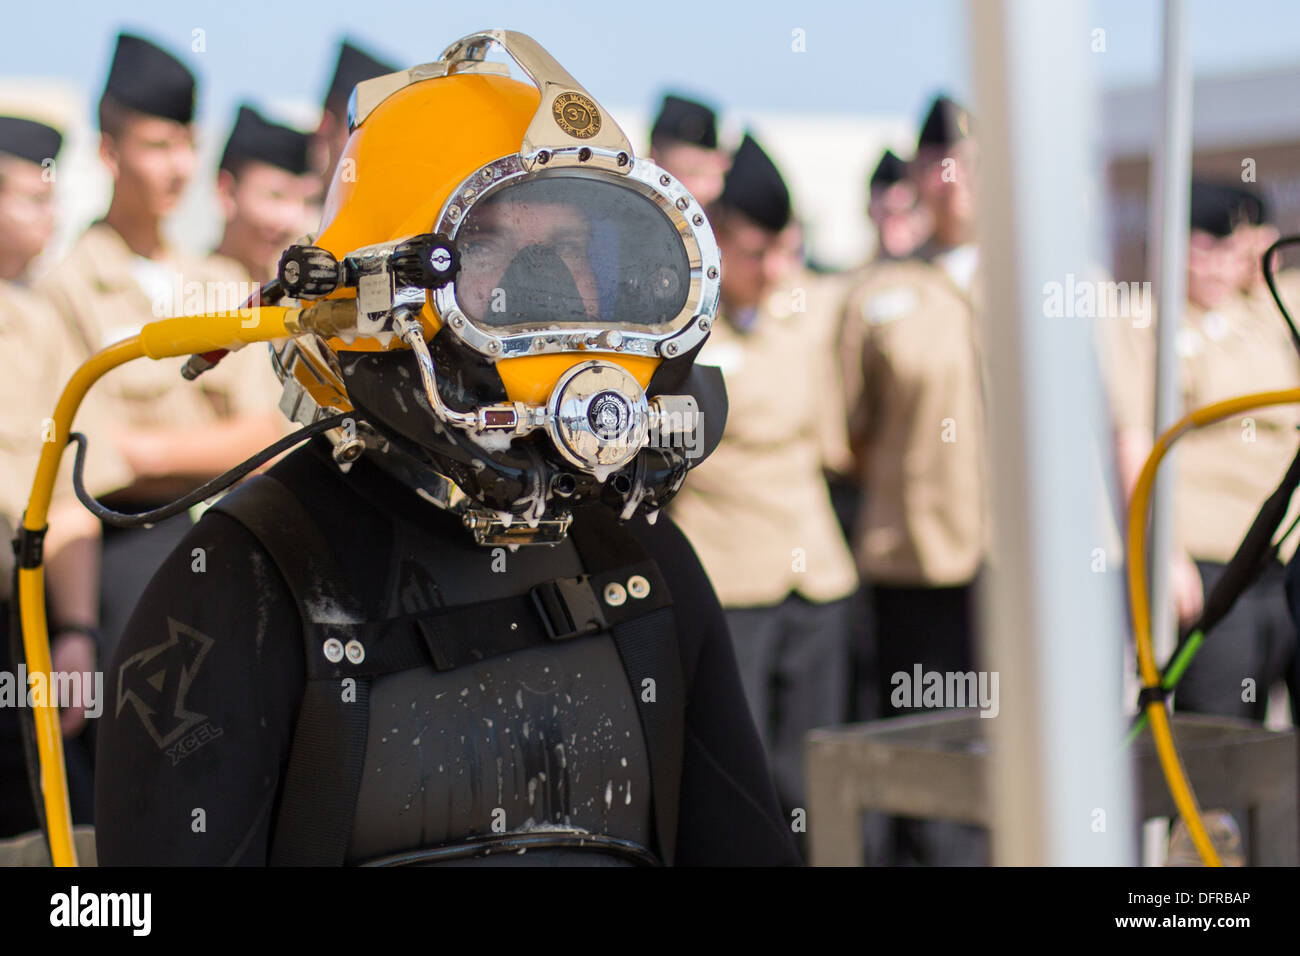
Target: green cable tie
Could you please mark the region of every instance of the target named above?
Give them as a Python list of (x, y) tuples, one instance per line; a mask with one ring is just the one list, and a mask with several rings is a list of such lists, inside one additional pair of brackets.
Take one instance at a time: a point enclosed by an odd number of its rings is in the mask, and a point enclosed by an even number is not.
[[(1167, 690), (1173, 690), (1181, 678), (1205, 639), (1203, 631), (1199, 629), (1191, 634), (1188, 640), (1169, 665), (1162, 679), (1161, 685)], [(1145, 710), (1134, 724), (1124, 742), (1125, 747), (1131, 745), (1146, 727), (1148, 719)]]

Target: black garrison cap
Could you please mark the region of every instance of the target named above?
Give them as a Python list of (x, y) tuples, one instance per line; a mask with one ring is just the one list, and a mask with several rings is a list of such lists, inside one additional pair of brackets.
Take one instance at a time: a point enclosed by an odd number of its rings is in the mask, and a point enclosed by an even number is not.
[(1239, 223), (1243, 221), (1256, 226), (1263, 224), (1270, 221), (1270, 212), (1263, 198), (1257, 193), (1243, 186), (1235, 185), (1230, 187), (1236, 200), (1237, 207), (1235, 213)]
[(948, 147), (960, 142), (971, 135), (971, 124), (969, 112), (964, 108), (945, 95), (939, 95), (933, 102), (922, 125), (918, 140), (918, 150), (927, 147)]
[(791, 201), (788, 189), (777, 167), (754, 139), (747, 133), (734, 157), (718, 201), (719, 205), (739, 211), (768, 230), (779, 233), (789, 223), (791, 215)]
[(298, 175), (306, 173), (309, 169), (309, 136), (291, 128), (270, 122), (246, 104), (240, 106), (236, 121), (222, 156), (220, 168), (233, 172), (240, 162), (248, 160), (263, 162)]
[(886, 188), (906, 178), (906, 163), (890, 149), (886, 149), (871, 176), (869, 185), (871, 189)]
[(9, 116), (0, 116), (0, 154), (8, 154), (39, 165), (45, 160), (55, 158), (62, 144), (62, 134), (57, 130), (44, 124), (28, 119)]
[(651, 132), (651, 141), (673, 140), (710, 149), (717, 149), (716, 115), (714, 110), (699, 102), (668, 93), (664, 98)]
[(1237, 226), (1244, 224), (1258, 225), (1265, 221), (1266, 212), (1263, 202), (1257, 195), (1238, 186), (1195, 179), (1191, 184), (1190, 207), (1190, 228), (1203, 231), (1217, 238), (1228, 237)]
[(353, 89), (358, 83), (379, 76), (395, 72), (400, 68), (376, 58), (365, 52), (345, 38), (341, 43), (335, 70), (324, 103), (326, 109), (340, 110), (345, 109)]
[(115, 52), (104, 92), (123, 105), (138, 112), (187, 124), (193, 120), (195, 96), (195, 78), (188, 68), (178, 59), (154, 44), (137, 36), (123, 33), (118, 36)]

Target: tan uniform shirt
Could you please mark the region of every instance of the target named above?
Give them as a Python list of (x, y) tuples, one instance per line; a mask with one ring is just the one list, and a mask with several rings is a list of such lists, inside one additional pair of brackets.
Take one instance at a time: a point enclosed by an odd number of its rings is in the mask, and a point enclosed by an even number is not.
[[(63, 389), (78, 364), (59, 317), (50, 304), (29, 289), (15, 283), (0, 281), (0, 420), (0, 514), (16, 527), (29, 500), (39, 458), (46, 442), (53, 439), (53, 413)], [(73, 430), (84, 432), (90, 438), (84, 479), (88, 491), (97, 496), (127, 485), (131, 478), (130, 470), (111, 442), (106, 441), (96, 408), (83, 406), (73, 423)], [(64, 453), (54, 500), (72, 499), (71, 471), (75, 448), (70, 446)]]
[(858, 567), (865, 580), (899, 586), (956, 586), (972, 580), (985, 554), (988, 510), (981, 366), (973, 302), (941, 267), (919, 260), (877, 263), (867, 269), (845, 305), (841, 344), (850, 428), (866, 499), (854, 541)]
[[(1197, 559), (1223, 563), (1231, 558), (1265, 499), (1275, 490), (1300, 445), (1300, 408), (1292, 404), (1247, 412), (1187, 434), (1176, 444), (1175, 527), (1179, 546)], [(1182, 414), (1212, 403), (1254, 392), (1300, 387), (1300, 360), (1279, 315), (1245, 296), (1236, 296), (1210, 311), (1188, 305), (1177, 336)], [(1121, 360), (1131, 364), (1127, 372), (1116, 372), (1116, 384), (1123, 391), (1115, 409), (1120, 425), (1152, 431), (1155, 323), (1139, 338), (1133, 337)], [(1295, 547), (1283, 549), (1286, 558)]]
[(852, 557), (836, 522), (822, 470), (823, 464), (845, 459), (842, 430), (826, 428), (826, 422), (843, 422), (830, 339), (838, 307), (835, 287), (812, 275), (802, 275), (770, 296), (746, 331), (739, 331), (720, 315), (697, 361), (720, 367), (728, 390), (729, 412), (723, 439), (712, 455), (690, 473), (670, 508), (674, 518), (688, 535), (725, 608), (777, 605), (793, 591), (816, 603), (847, 597), (857, 586)]
[[(146, 322), (178, 315), (238, 308), (249, 291), (246, 275), (223, 259), (210, 261), (174, 252), (161, 260), (143, 260), (134, 254), (113, 227), (98, 221), (83, 234), (66, 257), (43, 278), (40, 285), (61, 314), (82, 359), (112, 343), (138, 332)], [(267, 396), (279, 393), (264, 345), (253, 344), (239, 351), (193, 383), (185, 380), (179, 372), (187, 357), (135, 361), (108, 373), (90, 392), (88, 400), (103, 406), (107, 416), (136, 427), (170, 426), (199, 428), (236, 415), (267, 412)], [(141, 276), (156, 286), (153, 298), (146, 292)]]

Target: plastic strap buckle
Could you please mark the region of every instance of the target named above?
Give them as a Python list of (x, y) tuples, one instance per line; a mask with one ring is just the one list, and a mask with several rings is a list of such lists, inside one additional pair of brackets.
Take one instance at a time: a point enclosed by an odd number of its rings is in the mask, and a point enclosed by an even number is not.
[(607, 623), (595, 594), (591, 587), (588, 574), (575, 578), (561, 578), (539, 584), (529, 592), (548, 638), (555, 641), (567, 640), (585, 634), (596, 633), (606, 628)]

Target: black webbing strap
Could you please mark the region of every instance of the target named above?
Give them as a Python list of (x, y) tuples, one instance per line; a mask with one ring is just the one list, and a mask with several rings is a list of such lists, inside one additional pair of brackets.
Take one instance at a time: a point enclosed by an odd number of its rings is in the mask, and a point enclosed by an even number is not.
[[(364, 649), (364, 657), (357, 662), (347, 659), (336, 666), (341, 676), (376, 677), (428, 665), (443, 672), (542, 644), (601, 633), (626, 619), (647, 614), (663, 604), (667, 591), (652, 561), (612, 571), (605, 577), (627, 580), (639, 574), (649, 584), (650, 592), (642, 599), (628, 600), (624, 608), (602, 610), (594, 579), (587, 575), (543, 581), (525, 594), (468, 604), (438, 607), (377, 621), (307, 623), (310, 647), (319, 652), (331, 638), (346, 646), (356, 640)], [(334, 677), (334, 665), (325, 665), (317, 653), (312, 662), (314, 675)]]
[(666, 583), (636, 539), (605, 508), (591, 508), (576, 517), (570, 534), (591, 577), (592, 591), (603, 596), (606, 587), (615, 583), (628, 590), (627, 579), (620, 580), (628, 567), (649, 565), (649, 593), (646, 598), (629, 598), (616, 608), (606, 607), (616, 645), (637, 705), (649, 755), (657, 845), (665, 866), (674, 862), (684, 742), (685, 687), (671, 602)]
[(342, 866), (345, 862), (363, 771), (368, 730), (370, 679), (356, 678), (355, 694), (344, 704), (341, 682), (307, 681), (293, 740), (280, 807), (268, 859), (271, 866)]
[[(212, 507), (239, 521), (257, 538), (284, 576), (302, 616), (308, 677), (297, 719), (270, 850), (271, 866), (340, 866), (345, 862), (362, 775), (368, 731), (370, 678), (326, 657), (323, 647), (323, 629), (345, 643), (353, 625), (337, 622), (364, 620), (323, 534), (291, 492), (277, 479), (264, 474), (250, 480)], [(308, 613), (314, 607), (330, 620), (308, 620)], [(354, 693), (345, 693), (343, 678), (355, 679)]]

